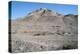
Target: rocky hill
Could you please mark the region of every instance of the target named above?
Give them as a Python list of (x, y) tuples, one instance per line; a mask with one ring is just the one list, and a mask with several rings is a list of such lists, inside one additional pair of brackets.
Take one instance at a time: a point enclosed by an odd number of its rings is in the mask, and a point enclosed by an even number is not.
[(68, 14), (69, 15), (64, 15), (48, 9), (46, 8), (41, 8), (39, 9), (34, 11), (30, 13), (26, 16), (24, 16), (24, 17), (13, 21), (12, 19), (11, 24), (11, 40), (12, 40), (11, 44), (12, 46), (11, 51), (14, 52), (26, 52), (41, 51), (56, 50), (71, 49), (77, 49), (78, 47), (78, 15)]

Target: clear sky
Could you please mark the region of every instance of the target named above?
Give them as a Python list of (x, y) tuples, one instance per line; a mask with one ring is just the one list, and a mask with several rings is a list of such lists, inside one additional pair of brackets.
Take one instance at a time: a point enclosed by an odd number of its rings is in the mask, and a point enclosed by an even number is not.
[(11, 18), (13, 19), (17, 19), (17, 18), (25, 16), (29, 13), (37, 9), (42, 8), (47, 8), (53, 11), (54, 12), (55, 11), (62, 14), (66, 15), (67, 14), (78, 14), (77, 8), (79, 7), (76, 5), (70, 5), (62, 4), (58, 4), (52, 3), (54, 4), (50, 3), (41, 3), (27, 2), (22, 2), (16, 1), (12, 1), (11, 5), (12, 3), (11, 8), (12, 6), (11, 13), (12, 13)]

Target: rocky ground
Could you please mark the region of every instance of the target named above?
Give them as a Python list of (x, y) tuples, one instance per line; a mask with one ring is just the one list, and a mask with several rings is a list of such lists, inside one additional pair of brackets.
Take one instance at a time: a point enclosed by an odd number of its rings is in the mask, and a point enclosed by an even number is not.
[(47, 51), (58, 50), (73, 49), (77, 49), (78, 47), (78, 27), (77, 29), (78, 25), (78, 16), (76, 15), (71, 14), (65, 15), (60, 14), (52, 11), (48, 9), (44, 9), (40, 8), (39, 10), (34, 11), (31, 13), (30, 13), (26, 16), (22, 18), (16, 20), (12, 20), (11, 23), (11, 41), (10, 45), (11, 43), (11, 48), (10, 48), (12, 52), (16, 53), (19, 52), (30, 52), (43, 51)]

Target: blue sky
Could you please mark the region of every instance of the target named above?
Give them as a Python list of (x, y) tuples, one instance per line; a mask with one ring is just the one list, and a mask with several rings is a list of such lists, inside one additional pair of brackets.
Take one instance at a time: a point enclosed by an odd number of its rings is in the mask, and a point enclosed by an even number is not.
[(12, 1), (11, 5), (12, 3), (11, 8), (12, 6), (11, 13), (11, 17), (12, 19), (16, 19), (20, 17), (22, 17), (33, 11), (37, 10), (35, 9), (43, 8), (47, 8), (53, 11), (54, 12), (55, 11), (62, 14), (66, 15), (67, 14), (78, 14), (77, 7), (78, 9), (77, 5), (71, 5), (61, 4), (57, 4), (45, 3), (41, 3), (27, 2), (22, 2), (16, 1)]

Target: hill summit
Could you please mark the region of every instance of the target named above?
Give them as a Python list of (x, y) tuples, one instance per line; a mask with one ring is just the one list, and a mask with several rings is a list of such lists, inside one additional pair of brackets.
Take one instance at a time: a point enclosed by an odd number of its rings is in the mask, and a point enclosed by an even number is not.
[(41, 8), (39, 9), (38, 9), (28, 14), (28, 15), (32, 15), (36, 14), (41, 16), (44, 15), (53, 15), (57, 16), (58, 15), (62, 15), (58, 13), (54, 11), (54, 13), (52, 10), (45, 8)]
[(25, 22), (27, 19), (28, 23), (29, 21), (32, 22), (36, 22), (34, 21), (39, 22), (45, 22), (50, 21), (50, 22), (54, 21), (54, 20), (59, 18), (63, 18), (64, 15), (61, 14), (56, 12), (57, 11), (53, 11), (49, 9), (45, 8), (41, 8), (39, 9), (38, 9), (29, 13), (27, 14), (29, 15), (24, 16), (23, 19)]

